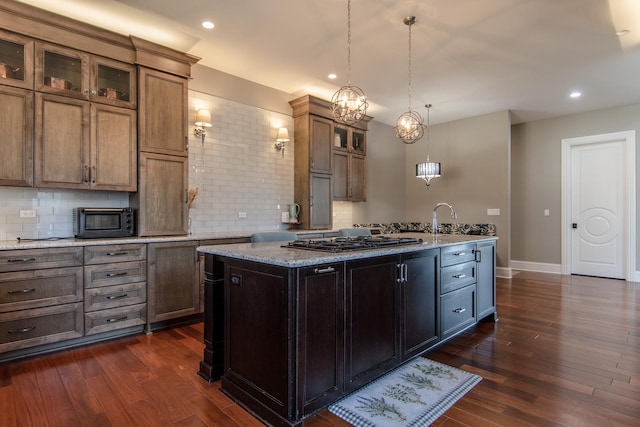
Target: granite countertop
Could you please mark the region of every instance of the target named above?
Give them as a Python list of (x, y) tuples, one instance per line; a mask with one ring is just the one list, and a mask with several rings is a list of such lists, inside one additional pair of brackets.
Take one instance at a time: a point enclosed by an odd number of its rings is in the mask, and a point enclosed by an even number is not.
[[(229, 231), (225, 232), (197, 233), (188, 235), (120, 238), (96, 239), (83, 239), (65, 238), (45, 240), (32, 240), (28, 239), (14, 240), (0, 240), (0, 250), (31, 249), (37, 249), (78, 246), (118, 245), (127, 244), (154, 243), (187, 241), (216, 240), (234, 238), (249, 238), (254, 231)], [(327, 233), (336, 231), (338, 230), (296, 230), (302, 237), (306, 234)]]
[[(497, 240), (496, 236), (447, 235), (441, 234), (436, 236), (426, 233), (403, 233), (403, 237), (411, 237), (424, 240), (420, 244), (392, 247), (386, 247), (378, 249), (359, 250), (337, 253), (288, 248), (282, 247), (283, 242), (256, 243), (226, 244), (222, 245), (201, 246), (196, 249), (200, 252), (238, 259), (263, 263), (291, 268), (309, 266), (313, 265), (379, 256), (405, 253), (425, 249), (435, 248), (471, 242)], [(397, 237), (397, 235), (390, 234), (389, 237)]]

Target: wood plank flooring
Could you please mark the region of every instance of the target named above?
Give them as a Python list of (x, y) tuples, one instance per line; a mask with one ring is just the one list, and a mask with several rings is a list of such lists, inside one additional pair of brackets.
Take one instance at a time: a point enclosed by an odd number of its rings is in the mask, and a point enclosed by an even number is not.
[[(483, 380), (435, 422), (435, 426), (640, 426), (640, 283), (584, 277), (521, 272), (509, 280), (497, 279), (499, 323), (484, 322), (428, 353), (426, 357), (481, 375)], [(0, 365), (0, 426), (243, 426), (262, 426), (259, 422), (219, 391), (219, 383), (208, 384), (196, 374), (202, 354), (202, 323), (147, 334), (134, 336)], [(350, 425), (325, 410), (305, 421), (304, 427), (345, 427)]]

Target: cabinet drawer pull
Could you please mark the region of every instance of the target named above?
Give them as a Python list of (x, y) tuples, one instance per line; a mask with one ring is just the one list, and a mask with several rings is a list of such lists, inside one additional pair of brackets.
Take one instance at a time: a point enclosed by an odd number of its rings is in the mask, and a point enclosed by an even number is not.
[(9, 259), (8, 262), (11, 263), (17, 263), (28, 262), (32, 262), (36, 261), (36, 258), (23, 258), (21, 259)]
[(128, 319), (128, 316), (124, 315), (126, 316), (124, 316), (117, 318), (111, 318), (106, 320), (106, 322), (111, 323), (121, 321)]
[(465, 308), (459, 307), (461, 308), (457, 308), (452, 311), (459, 314), (462, 313), (466, 311), (466, 308)]
[(109, 273), (105, 275), (108, 277), (112, 277), (125, 276), (129, 273), (125, 272), (120, 272), (116, 273)]
[(468, 254), (465, 252), (460, 252), (458, 253), (453, 253), (452, 255), (457, 257), (462, 256), (464, 256)]
[(33, 288), (29, 289), (18, 290), (10, 291), (6, 292), (11, 295), (18, 294), (25, 294), (33, 292), (35, 292), (36, 288)]
[(453, 278), (460, 279), (466, 277), (466, 274), (464, 274), (460, 273), (462, 274), (457, 274), (452, 276)]
[(108, 256), (119, 256), (128, 255), (128, 252), (110, 252), (105, 254)]
[(331, 273), (335, 272), (335, 268), (331, 267), (326, 267), (328, 268), (315, 268), (313, 273), (318, 274)]
[(123, 294), (119, 295), (111, 295), (106, 297), (107, 300), (111, 300), (124, 298), (128, 297), (128, 294)]
[(9, 335), (10, 334), (14, 334), (25, 333), (35, 330), (37, 328), (34, 326), (30, 326), (32, 327), (26, 327), (21, 329), (15, 330), (8, 330)]

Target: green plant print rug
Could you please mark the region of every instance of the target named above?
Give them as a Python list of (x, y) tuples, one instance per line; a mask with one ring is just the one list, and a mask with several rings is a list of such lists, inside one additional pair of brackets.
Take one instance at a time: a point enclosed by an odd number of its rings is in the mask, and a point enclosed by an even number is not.
[(479, 376), (428, 359), (419, 357), (410, 361), (330, 406), (328, 410), (356, 427), (420, 427), (430, 425), (467, 392), (483, 379)]

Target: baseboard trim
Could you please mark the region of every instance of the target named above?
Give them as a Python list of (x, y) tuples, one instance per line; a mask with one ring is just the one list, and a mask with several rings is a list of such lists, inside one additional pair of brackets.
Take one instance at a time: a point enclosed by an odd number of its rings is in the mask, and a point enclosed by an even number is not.
[(504, 278), (507, 279), (511, 279), (512, 277), (512, 269), (509, 267), (496, 267), (496, 277)]
[(530, 271), (537, 272), (549, 273), (558, 274), (562, 274), (562, 269), (560, 264), (543, 263), (522, 261), (511, 260), (510, 265), (512, 270)]

